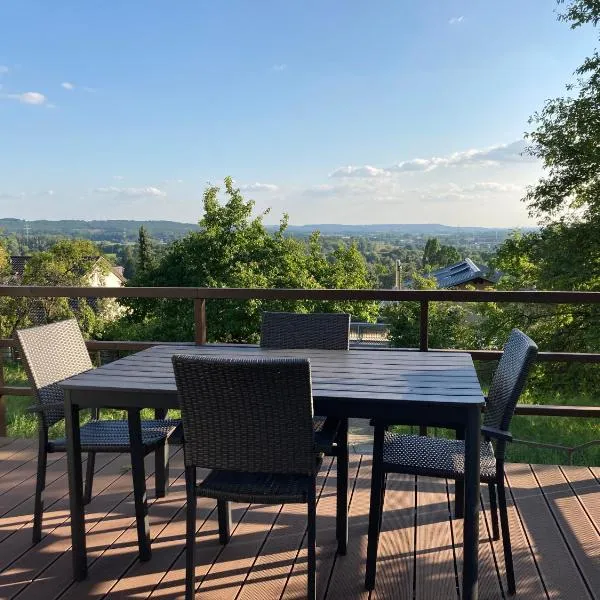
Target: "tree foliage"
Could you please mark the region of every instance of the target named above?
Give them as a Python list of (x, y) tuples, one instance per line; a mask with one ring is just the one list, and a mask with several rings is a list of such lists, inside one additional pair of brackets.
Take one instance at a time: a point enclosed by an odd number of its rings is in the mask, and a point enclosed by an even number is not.
[[(315, 233), (305, 242), (286, 236), (287, 216), (282, 218), (279, 228), (271, 234), (263, 223), (264, 214), (253, 217), (254, 202), (245, 199), (230, 178), (225, 178), (225, 202), (220, 202), (219, 187), (211, 186), (205, 190), (203, 201), (204, 213), (199, 223), (200, 229), (170, 244), (156, 263), (137, 275), (129, 284), (151, 286), (297, 288), (307, 289), (323, 287), (330, 288), (348, 287), (365, 288), (372, 284), (365, 260), (354, 244), (340, 245), (328, 256), (323, 253), (319, 234)], [(264, 301), (248, 301), (212, 300), (207, 302), (208, 337), (213, 341), (240, 342), (257, 340), (261, 310), (329, 311), (347, 310), (360, 320), (374, 320), (378, 307), (372, 303)], [(127, 300), (129, 312), (107, 332), (107, 336), (167, 340), (189, 340), (193, 338), (193, 307), (188, 300)]]
[(455, 247), (448, 245), (444, 245), (440, 243), (439, 239), (434, 237), (427, 240), (423, 253), (422, 263), (423, 269), (432, 270), (445, 267), (461, 260), (461, 257), (458, 251)]
[[(89, 277), (91, 272), (96, 269), (103, 272), (108, 270), (108, 264), (98, 260), (101, 254), (95, 244), (88, 240), (77, 240), (65, 239), (56, 243), (47, 251), (33, 253), (26, 264), (22, 279), (19, 283), (23, 285), (50, 286), (89, 286)], [(12, 335), (15, 329), (45, 322), (51, 322), (75, 316), (86, 336), (98, 335), (103, 327), (103, 302), (95, 299), (41, 298), (3, 298), (0, 308), (0, 328), (3, 336)]]
[(151, 267), (152, 261), (152, 254), (150, 240), (146, 228), (142, 225), (139, 229), (138, 235), (137, 252), (137, 268), (141, 274), (145, 272)]

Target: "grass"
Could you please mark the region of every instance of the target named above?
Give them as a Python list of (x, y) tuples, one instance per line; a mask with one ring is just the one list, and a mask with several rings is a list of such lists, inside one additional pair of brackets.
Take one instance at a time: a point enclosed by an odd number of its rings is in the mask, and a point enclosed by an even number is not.
[[(515, 439), (574, 447), (593, 440), (600, 440), (600, 419), (514, 416), (511, 426), (511, 430)], [(33, 414), (25, 412), (26, 408), (32, 404), (32, 397), (6, 396), (5, 400), (7, 411), (8, 437), (35, 437), (37, 433), (37, 417)], [(569, 464), (569, 455), (565, 450), (532, 447), (518, 443), (512, 443), (508, 449), (507, 460), (514, 462), (522, 462), (542, 464)], [(572, 394), (565, 390), (553, 390), (535, 393), (528, 389), (523, 395), (520, 402), (533, 404), (582, 405), (597, 405), (599, 400), (590, 394)], [(595, 466), (600, 465), (600, 444), (573, 453), (573, 464)], [(26, 375), (14, 365), (5, 365), (5, 377), (7, 385), (27, 385)], [(105, 408), (102, 412), (102, 418), (122, 419), (126, 418), (123, 411)], [(51, 437), (61, 437), (64, 433), (64, 422), (60, 422), (50, 430)], [(142, 418), (153, 418), (153, 410), (142, 410)], [(432, 431), (434, 435), (454, 435), (444, 430)], [(398, 431), (407, 431), (408, 428), (398, 427)]]
[[(7, 437), (23, 438), (36, 437), (38, 433), (38, 424), (37, 415), (25, 411), (33, 403), (33, 398), (29, 396), (4, 396), (7, 414)], [(9, 364), (4, 367), (6, 385), (28, 385), (26, 374), (14, 364)], [(125, 411), (113, 409), (102, 409), (101, 413), (102, 419), (126, 419)], [(49, 432), (49, 437), (54, 438), (63, 437), (65, 433), (63, 420), (52, 427)], [(142, 418), (153, 418), (155, 412), (150, 409), (143, 409)], [(82, 415), (82, 423), (90, 419), (87, 410)]]

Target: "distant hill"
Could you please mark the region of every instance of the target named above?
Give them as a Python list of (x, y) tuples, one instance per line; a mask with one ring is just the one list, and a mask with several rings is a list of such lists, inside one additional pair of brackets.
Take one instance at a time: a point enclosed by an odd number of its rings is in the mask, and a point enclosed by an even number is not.
[[(50, 235), (87, 238), (93, 240), (134, 241), (142, 224), (154, 239), (166, 242), (181, 237), (189, 232), (198, 230), (197, 224), (168, 221), (106, 220), (101, 221), (65, 220), (44, 220), (28, 221), (17, 219), (5, 218), (0, 220), (0, 233), (23, 235), (28, 228), (29, 235)], [(439, 236), (452, 235), (494, 235), (497, 231), (505, 236), (510, 228), (456, 227), (439, 224), (374, 224), (356, 225), (334, 224), (310, 224), (306, 225), (289, 225), (288, 233), (301, 236), (307, 235), (318, 229), (323, 235), (334, 236), (365, 236), (381, 234), (386, 235), (435, 235)]]
[(422, 234), (437, 235), (452, 234), (459, 232), (464, 234), (481, 233), (492, 233), (496, 231), (509, 231), (516, 228), (459, 227), (451, 226), (440, 224), (374, 224), (356, 225), (334, 224), (312, 224), (308, 225), (290, 225), (287, 230), (293, 233), (309, 233), (315, 230), (319, 230), (323, 235), (338, 235), (342, 234), (355, 235), (361, 235), (377, 233), (408, 234)]
[(17, 219), (4, 218), (0, 220), (0, 231), (7, 233), (24, 234), (27, 226), (30, 235), (53, 235), (73, 237), (79, 237), (96, 240), (132, 241), (137, 238), (139, 227), (143, 225), (147, 229), (151, 236), (159, 240), (166, 241), (181, 237), (190, 231), (198, 230), (198, 225), (171, 221), (102, 220), (95, 221), (71, 220), (42, 220), (28, 221)]

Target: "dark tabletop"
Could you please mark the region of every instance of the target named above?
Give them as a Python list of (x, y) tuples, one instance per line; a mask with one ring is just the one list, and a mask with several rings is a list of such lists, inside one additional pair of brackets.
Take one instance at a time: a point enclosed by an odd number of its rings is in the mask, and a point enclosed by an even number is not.
[(107, 407), (111, 405), (111, 395), (115, 400), (115, 406), (123, 406), (125, 397), (141, 396), (147, 399), (156, 393), (165, 399), (165, 407), (175, 406), (176, 392), (171, 356), (175, 354), (198, 355), (218, 355), (254, 357), (300, 356), (310, 358), (315, 406), (328, 398), (333, 405), (337, 399), (356, 403), (376, 398), (378, 402), (397, 404), (406, 402), (440, 406), (484, 405), (484, 400), (471, 357), (468, 353), (422, 352), (399, 350), (279, 350), (265, 349), (254, 346), (216, 345), (160, 345), (137, 353), (68, 379), (61, 384), (63, 388), (75, 392), (84, 392), (95, 397), (95, 392), (110, 393), (105, 399)]

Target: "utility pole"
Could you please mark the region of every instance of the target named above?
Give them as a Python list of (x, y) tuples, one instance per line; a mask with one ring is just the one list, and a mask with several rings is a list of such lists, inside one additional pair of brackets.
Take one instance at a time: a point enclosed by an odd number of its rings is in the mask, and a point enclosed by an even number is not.
[(395, 284), (394, 288), (395, 290), (399, 290), (401, 286), (401, 281), (400, 277), (401, 273), (401, 262), (398, 258), (396, 261), (395, 270)]
[(29, 247), (29, 239), (30, 229), (31, 229), (29, 224), (26, 220), (25, 222), (24, 229), (25, 230), (26, 242), (27, 246)]

